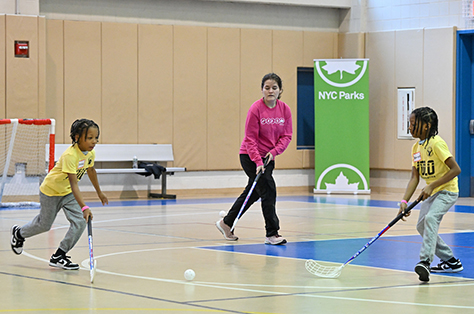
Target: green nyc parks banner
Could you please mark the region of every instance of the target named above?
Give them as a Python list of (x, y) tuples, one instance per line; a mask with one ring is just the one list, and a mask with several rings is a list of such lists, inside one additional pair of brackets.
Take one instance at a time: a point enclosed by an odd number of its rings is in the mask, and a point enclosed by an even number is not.
[(369, 59), (326, 59), (324, 60), (314, 60), (315, 110), (315, 193), (342, 193), (365, 194), (370, 193), (369, 180)]

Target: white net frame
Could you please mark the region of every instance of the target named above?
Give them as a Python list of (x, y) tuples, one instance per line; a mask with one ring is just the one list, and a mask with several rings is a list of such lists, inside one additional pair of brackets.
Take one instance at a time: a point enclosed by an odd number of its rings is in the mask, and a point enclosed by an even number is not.
[(54, 153), (55, 123), (55, 119), (0, 119), (0, 136), (2, 139), (0, 142), (0, 208), (19, 207), (39, 207), (39, 187), (43, 179), (54, 164)]
[(345, 264), (338, 266), (327, 266), (320, 264), (313, 260), (308, 260), (305, 262), (305, 266), (307, 270), (307, 271), (316, 276), (326, 278), (335, 278), (339, 277), (342, 271), (346, 264)]

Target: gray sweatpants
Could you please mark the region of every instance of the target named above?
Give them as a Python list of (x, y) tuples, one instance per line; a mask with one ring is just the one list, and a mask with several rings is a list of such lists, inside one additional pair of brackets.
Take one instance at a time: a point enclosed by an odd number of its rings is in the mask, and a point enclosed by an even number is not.
[(59, 248), (65, 252), (67, 252), (71, 250), (80, 238), (86, 226), (86, 221), (83, 216), (82, 211), (80, 207), (72, 193), (64, 196), (48, 196), (40, 192), (40, 198), (41, 208), (39, 214), (31, 221), (20, 228), (20, 233), (25, 239), (50, 230), (57, 215), (60, 210), (63, 209), (67, 219), (70, 223), (70, 227), (61, 243), (60, 242)]
[(458, 193), (445, 191), (441, 191), (428, 198), (422, 203), (417, 224), (417, 229), (419, 233), (423, 238), (422, 246), (420, 252), (420, 260), (432, 263), (435, 255), (444, 261), (446, 261), (453, 257), (453, 253), (449, 246), (446, 244), (438, 234), (439, 226), (443, 217), (454, 204), (458, 198)]

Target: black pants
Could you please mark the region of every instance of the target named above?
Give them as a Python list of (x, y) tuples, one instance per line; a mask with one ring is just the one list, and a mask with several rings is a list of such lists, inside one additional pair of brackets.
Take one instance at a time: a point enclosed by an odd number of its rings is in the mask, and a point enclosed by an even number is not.
[[(243, 210), (242, 216), (254, 202), (261, 198), (262, 211), (265, 222), (266, 236), (270, 237), (278, 234), (279, 226), (279, 220), (276, 214), (276, 210), (275, 206), (276, 202), (276, 185), (272, 175), (274, 167), (274, 161), (272, 160), (267, 166), (255, 187), (253, 192)], [(256, 177), (256, 165), (247, 154), (240, 154), (240, 161), (243, 169), (248, 177), (249, 177), (247, 185), (241, 195), (236, 200), (224, 219), (224, 223), (231, 227), (241, 208)]]

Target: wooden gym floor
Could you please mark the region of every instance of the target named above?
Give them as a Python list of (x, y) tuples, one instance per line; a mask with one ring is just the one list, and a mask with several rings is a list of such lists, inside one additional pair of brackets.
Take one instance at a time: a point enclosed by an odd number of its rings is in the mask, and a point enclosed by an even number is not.
[[(421, 283), (413, 269), (418, 260), (421, 238), (414, 230), (418, 214), (416, 208), (407, 222), (399, 222), (343, 270), (339, 279), (316, 278), (305, 270), (305, 259), (313, 259), (335, 266), (342, 264), (388, 224), (397, 215), (397, 201), (403, 193), (351, 196), (300, 194), (279, 196), (277, 206), (281, 227), (280, 233), (290, 242), (284, 246), (265, 246), (263, 220), (258, 202), (239, 221), (236, 232), (240, 239), (236, 242), (226, 242), (215, 227), (221, 210), (228, 210), (235, 197), (185, 198), (178, 196), (177, 200), (149, 200), (111, 201), (108, 206), (94, 204), (94, 251), (97, 261), (97, 272), (94, 284), (89, 283), (87, 231), (69, 255), (82, 266), (79, 271), (67, 271), (49, 267), (48, 261), (69, 226), (62, 211), (49, 232), (27, 239), (23, 255), (16, 256), (10, 249), (10, 227), (14, 224), (23, 225), (34, 217), (38, 210), (0, 210), (0, 313), (145, 313), (273, 313), (277, 314), (324, 313), (474, 313), (474, 198), (462, 198), (446, 216), (441, 225), (440, 233), (463, 263), (465, 270), (458, 274), (432, 275), (429, 283)], [(190, 267), (196, 274), (194, 281), (186, 281), (182, 273)]]

